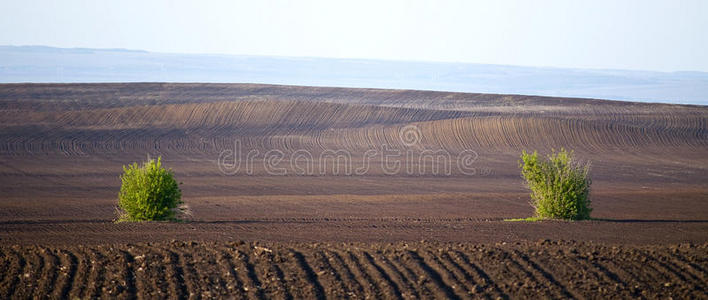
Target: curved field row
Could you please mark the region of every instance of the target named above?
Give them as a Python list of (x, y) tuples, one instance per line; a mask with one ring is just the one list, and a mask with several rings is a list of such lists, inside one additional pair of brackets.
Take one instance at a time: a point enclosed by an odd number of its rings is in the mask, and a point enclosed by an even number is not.
[[(412, 146), (453, 151), (461, 151), (467, 149), (508, 150), (557, 148), (564, 147), (598, 152), (615, 149), (631, 150), (649, 146), (686, 147), (704, 149), (708, 144), (708, 115), (688, 112), (671, 114), (570, 115), (538, 113), (529, 107), (529, 113), (515, 114), (441, 111), (289, 101), (269, 101), (265, 102), (234, 102), (130, 107), (81, 111), (12, 113), (8, 111), (2, 113), (3, 125), (0, 129), (0, 153), (11, 154), (36, 153), (58, 153), (66, 155), (79, 155), (88, 153), (147, 152), (216, 153), (233, 146), (234, 140), (239, 140), (245, 149), (277, 149), (283, 151), (310, 150), (318, 151), (342, 149), (360, 151), (390, 147), (401, 149)], [(403, 143), (401, 133), (408, 125), (414, 125), (415, 143)]]
[[(0, 84), (0, 110), (23, 110), (46, 111), (73, 110), (120, 107), (135, 105), (147, 105), (215, 102), (245, 100), (288, 100), (342, 103), (349, 104), (367, 104), (381, 106), (452, 110), (489, 109), (522, 110), (528, 106), (538, 106), (547, 109), (569, 106), (581, 106), (585, 109), (607, 111), (609, 107), (617, 113), (629, 111), (663, 111), (676, 109), (676, 105), (637, 103), (588, 99), (514, 95), (444, 92), (432, 91), (352, 88), (289, 86), (261, 84), (182, 83), (112, 83), (92, 84), (77, 83), (73, 84)], [(678, 106), (678, 110), (705, 110), (694, 106)]]
[[(414, 147), (429, 149), (492, 151), (514, 151), (564, 147), (595, 152), (611, 150), (636, 151), (650, 146), (665, 147), (683, 147), (689, 150), (704, 150), (708, 144), (708, 111), (705, 107), (527, 96), (395, 90), (304, 87), (244, 84), (204, 84), (127, 83), (123, 84), (0, 84), (0, 152), (5, 155), (58, 154), (71, 156), (95, 153), (138, 153), (213, 154), (232, 148), (235, 140), (239, 140), (245, 149), (293, 151), (301, 150), (318, 151), (343, 149), (358, 152), (385, 147), (398, 149)], [(400, 133), (408, 125), (415, 125), (420, 136), (414, 145), (402, 143)]]
[(533, 244), (493, 245), (420, 243), (404, 244), (327, 244), (217, 243), (179, 242), (150, 244), (65, 247), (26, 246), (0, 247), (0, 295), (4, 298), (18, 298), (50, 296), (60, 298), (218, 298), (229, 297), (241, 299), (290, 298), (324, 299), (329, 298), (377, 298), (398, 299), (421, 298), (448, 298), (452, 299), (537, 297), (541, 295), (545, 298), (669, 298), (700, 298), (706, 295), (708, 275), (708, 245), (646, 246), (642, 247), (544, 241)]
[(142, 128), (174, 128), (185, 129), (200, 128), (219, 131), (224, 128), (240, 130), (258, 128), (282, 128), (299, 129), (353, 127), (363, 126), (369, 124), (386, 124), (454, 118), (471, 114), (462, 112), (380, 107), (368, 105), (350, 105), (302, 101), (231, 101), (221, 102), (157, 105), (144, 105), (105, 109), (92, 109), (51, 112), (43, 111), (25, 111), (20, 114), (11, 110), (0, 111), (0, 118), (4, 120), (4, 126), (15, 126), (28, 125), (81, 130), (82, 129), (100, 130), (113, 129), (120, 130)]
[[(574, 118), (537, 117), (517, 116), (487, 116), (483, 117), (470, 117), (413, 123), (421, 140), (415, 145), (427, 149), (443, 149), (453, 152), (469, 149), (499, 150), (542, 149), (563, 147), (588, 151), (599, 152), (615, 149), (630, 150), (645, 146), (659, 146), (699, 148), (704, 149), (708, 144), (707, 116), (686, 117), (679, 120), (675, 117), (670, 117), (666, 122), (675, 122), (684, 126), (669, 127), (665, 124), (650, 126), (644, 126), (601, 120), (586, 120)], [(313, 145), (303, 145), (304, 149), (356, 149), (358, 144), (363, 149), (377, 148), (386, 145), (398, 150), (410, 146), (403, 143), (400, 133), (407, 129), (403, 126), (381, 126), (318, 132)]]

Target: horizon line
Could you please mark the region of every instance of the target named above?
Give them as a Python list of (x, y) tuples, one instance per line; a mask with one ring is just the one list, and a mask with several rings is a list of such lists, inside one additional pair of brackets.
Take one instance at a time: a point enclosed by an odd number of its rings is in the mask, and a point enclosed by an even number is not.
[(694, 70), (679, 70), (669, 71), (642, 69), (601, 68), (583, 67), (569, 67), (553, 66), (531, 65), (520, 65), (497, 63), (464, 62), (460, 61), (444, 61), (422, 60), (398, 59), (372, 58), (351, 57), (317, 56), (300, 56), (278, 55), (256, 54), (239, 54), (217, 53), (189, 52), (165, 52), (142, 49), (122, 48), (118, 47), (114, 48), (70, 47), (62, 47), (38, 44), (30, 45), (0, 44), (0, 47), (17, 48), (45, 48), (67, 50), (84, 50), (125, 52), (176, 55), (213, 56), (248, 57), (261, 57), (278, 58), (301, 59), (320, 59), (366, 61), (395, 62), (406, 63), (418, 63), (462, 65), (477, 65), (507, 67), (570, 70), (601, 71), (621, 71), (670, 74), (677, 73), (698, 73), (708, 75), (708, 71)]

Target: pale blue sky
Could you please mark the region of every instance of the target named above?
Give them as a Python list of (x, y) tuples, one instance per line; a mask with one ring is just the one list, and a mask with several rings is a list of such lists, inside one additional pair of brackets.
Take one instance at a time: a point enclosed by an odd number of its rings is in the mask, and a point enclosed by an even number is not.
[(113, 48), (141, 49), (158, 52), (301, 56), (463, 62), (511, 65), (675, 71), (685, 70), (708, 71), (708, 0), (624, 1), (597, 1), (498, 1), (357, 1), (343, 2), (330, 0), (314, 1), (124, 1), (66, 0), (59, 1), (1, 0), (0, 5), (0, 45), (45, 45), (59, 47)]

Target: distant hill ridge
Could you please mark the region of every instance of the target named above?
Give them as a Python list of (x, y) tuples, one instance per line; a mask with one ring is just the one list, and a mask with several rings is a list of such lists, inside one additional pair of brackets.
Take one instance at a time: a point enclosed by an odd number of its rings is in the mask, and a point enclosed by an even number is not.
[(44, 46), (0, 46), (0, 83), (35, 82), (176, 82), (254, 83), (318, 86), (381, 88), (551, 96), (708, 105), (708, 73), (691, 71), (665, 72), (550, 68), (458, 63), (321, 58), (204, 54), (173, 54), (124, 49), (60, 48)]

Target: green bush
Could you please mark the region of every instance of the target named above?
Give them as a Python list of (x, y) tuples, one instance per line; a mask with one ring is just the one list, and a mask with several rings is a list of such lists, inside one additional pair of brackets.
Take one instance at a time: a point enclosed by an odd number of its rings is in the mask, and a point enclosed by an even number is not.
[(544, 219), (553, 219), (576, 220), (589, 219), (591, 211), (589, 195), (591, 182), (589, 175), (590, 163), (583, 165), (574, 160), (572, 153), (562, 149), (557, 153), (549, 154), (546, 159), (539, 159), (537, 152), (530, 154), (523, 151), (521, 156), (520, 167), (522, 171), (522, 175), (531, 191), (532, 205), (535, 209), (536, 217)]
[(170, 220), (175, 218), (175, 209), (182, 203), (181, 198), (181, 192), (171, 170), (163, 168), (161, 162), (161, 156), (156, 159), (158, 160), (150, 159), (140, 166), (136, 163), (123, 167), (124, 173), (120, 178), (122, 182), (121, 188), (119, 194), (119, 205), (120, 211), (119, 221), (137, 221)]

